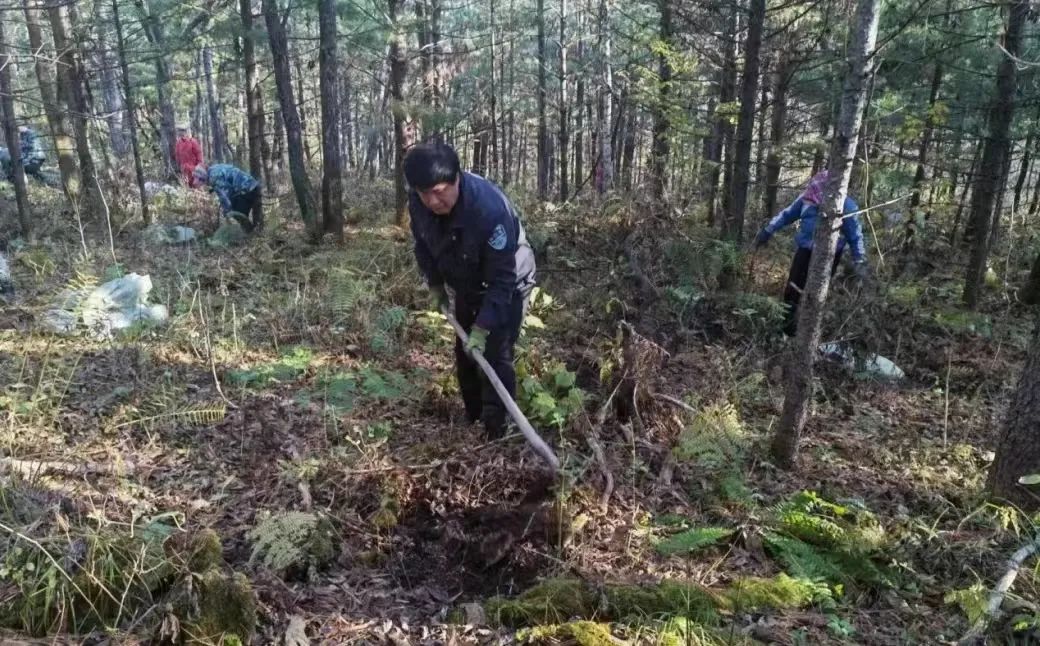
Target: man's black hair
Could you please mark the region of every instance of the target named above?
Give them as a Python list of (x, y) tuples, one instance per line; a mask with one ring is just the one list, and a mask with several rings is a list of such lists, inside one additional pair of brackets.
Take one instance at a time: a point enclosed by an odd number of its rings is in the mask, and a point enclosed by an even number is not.
[(426, 143), (417, 145), (410, 149), (404, 160), (404, 173), (408, 183), (412, 188), (421, 191), (427, 190), (438, 184), (446, 182), (454, 182), (460, 173), (460, 162), (456, 152), (450, 145), (439, 143)]

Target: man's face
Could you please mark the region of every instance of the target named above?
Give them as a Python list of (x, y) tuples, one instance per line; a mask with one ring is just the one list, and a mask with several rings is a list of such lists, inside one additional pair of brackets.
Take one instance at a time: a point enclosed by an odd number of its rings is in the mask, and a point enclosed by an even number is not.
[(424, 205), (434, 213), (438, 215), (449, 215), (457, 202), (459, 194), (459, 179), (458, 177), (452, 182), (442, 182), (424, 191), (417, 191), (421, 201)]

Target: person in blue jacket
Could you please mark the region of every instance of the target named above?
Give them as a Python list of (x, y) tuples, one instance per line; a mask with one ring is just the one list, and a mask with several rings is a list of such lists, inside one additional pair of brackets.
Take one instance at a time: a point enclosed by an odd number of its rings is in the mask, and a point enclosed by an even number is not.
[(414, 146), (404, 159), (404, 173), (410, 187), (409, 208), (416, 261), (428, 287), (432, 307), (438, 311), (449, 306), (446, 287), (451, 289), (455, 296), (454, 316), (470, 337), (465, 347), (457, 338), (455, 350), (457, 376), (466, 413), (470, 422), (482, 421), (486, 435), (492, 439), (503, 436), (506, 428), (506, 410), (494, 390), (470, 355), (475, 350), (482, 353), (512, 397), (516, 396), (514, 350), (526, 308), (526, 301), (535, 283), (535, 258), (515, 208), (499, 187), (483, 177), (462, 171), (457, 153), (449, 145), (434, 143)]
[[(784, 331), (786, 335), (793, 336), (797, 323), (797, 308), (806, 283), (813, 245), (813, 236), (829, 173), (825, 170), (818, 173), (811, 179), (803, 193), (790, 205), (775, 216), (764, 226), (755, 239), (755, 249), (763, 247), (777, 231), (797, 221), (801, 223), (795, 237), (796, 252), (793, 258), (783, 299), (787, 307), (787, 313)], [(859, 205), (848, 195), (844, 201), (841, 227), (832, 272), (836, 270), (846, 246), (850, 248), (856, 275), (862, 279), (866, 278), (868, 270), (861, 224), (858, 217)]]
[(217, 195), (223, 217), (231, 217), (240, 223), (246, 232), (262, 229), (263, 223), (261, 207), (261, 190), (259, 181), (246, 172), (230, 164), (214, 164), (208, 167), (200, 163), (194, 170), (193, 174), (199, 183), (207, 186), (211, 192)]

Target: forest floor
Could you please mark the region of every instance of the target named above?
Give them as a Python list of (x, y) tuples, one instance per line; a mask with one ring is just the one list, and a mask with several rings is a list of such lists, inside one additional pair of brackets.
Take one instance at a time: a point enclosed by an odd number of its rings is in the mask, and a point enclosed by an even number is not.
[[(19, 300), (0, 310), (0, 483), (0, 624), (9, 640), (77, 643), (191, 639), (200, 643), (235, 643), (253, 628), (249, 589), (256, 593), (254, 643), (624, 643), (933, 644), (959, 639), (1013, 550), (1031, 536), (1032, 521), (1015, 510), (984, 504), (981, 492), (1003, 410), (1022, 362), (1032, 322), (995, 287), (983, 313), (958, 310), (958, 268), (936, 264), (926, 278), (880, 266), (878, 283), (866, 292), (839, 281), (826, 337), (851, 340), (900, 364), (907, 379), (887, 384), (824, 362), (797, 471), (775, 468), (767, 450), (783, 399), (778, 301), (789, 255), (786, 238), (756, 257), (741, 257), (709, 241), (698, 227), (641, 218), (632, 204), (613, 202), (528, 213), (528, 229), (539, 248), (540, 289), (520, 343), (521, 403), (563, 460), (563, 482), (547, 491), (541, 464), (518, 434), (490, 443), (465, 421), (452, 376), (451, 332), (443, 318), (428, 312), (407, 235), (388, 226), (385, 209), (349, 229), (347, 245), (308, 245), (300, 229), (270, 213), (268, 230), (244, 246), (217, 250), (202, 244), (154, 246), (138, 225), (116, 226), (111, 250), (105, 226), (87, 226), (92, 254), (82, 255), (78, 232), (56, 214), (40, 219), (40, 237), (9, 254)], [(95, 285), (131, 271), (152, 277), (152, 301), (169, 306), (168, 324), (135, 327), (111, 340), (47, 333), (42, 315), (63, 288)], [(1039, 579), (1031, 568), (1016, 581), (1017, 612), (995, 629), (1002, 640), (1035, 624)], [(199, 197), (179, 194), (157, 208), (159, 221), (213, 231), (215, 218)], [(197, 559), (204, 528), (216, 531), (222, 548), (206, 566)], [(717, 290), (725, 266), (736, 276), (734, 289)], [(203, 572), (215, 568), (232, 584), (219, 586)], [(186, 586), (195, 606), (175, 598)], [(228, 615), (206, 618), (208, 605)]]

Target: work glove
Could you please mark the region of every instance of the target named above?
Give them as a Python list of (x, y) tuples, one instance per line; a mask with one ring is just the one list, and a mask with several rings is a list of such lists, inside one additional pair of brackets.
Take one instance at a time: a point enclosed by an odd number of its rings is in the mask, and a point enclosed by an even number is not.
[(478, 351), (482, 354), (485, 352), (487, 343), (488, 331), (477, 326), (473, 326), (469, 334), (469, 337), (465, 347), (466, 351), (472, 355), (473, 351)]
[(862, 282), (866, 282), (870, 277), (870, 270), (866, 260), (859, 260), (854, 263), (853, 268), (856, 277)]
[(437, 312), (441, 312), (448, 309), (449, 305), (449, 301), (447, 293), (444, 287), (440, 285), (429, 286), (429, 291), (430, 307)]
[(755, 239), (753, 245), (756, 250), (761, 248), (765, 246), (770, 240), (771, 236), (764, 228), (758, 234)]

